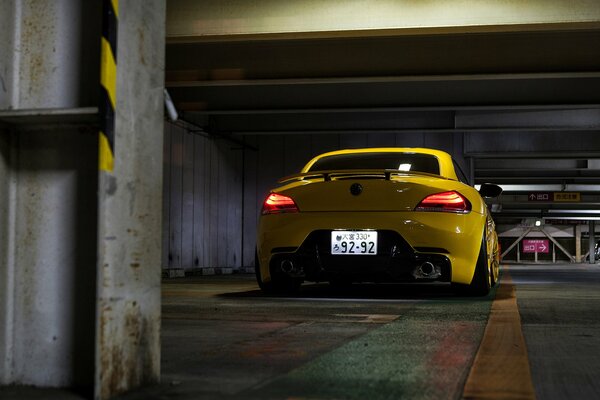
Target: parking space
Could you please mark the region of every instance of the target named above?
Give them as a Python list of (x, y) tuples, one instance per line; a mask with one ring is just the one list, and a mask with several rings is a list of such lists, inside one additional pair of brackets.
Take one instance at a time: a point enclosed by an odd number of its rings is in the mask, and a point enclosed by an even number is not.
[[(512, 265), (503, 269), (503, 282), (486, 298), (457, 297), (446, 284), (417, 284), (355, 285), (343, 290), (333, 290), (326, 284), (305, 285), (296, 297), (266, 297), (257, 289), (252, 275), (239, 275), (170, 280), (163, 285), (162, 364), (163, 384), (128, 395), (125, 399), (226, 398), (272, 399), (299, 398), (338, 399), (382, 399), (397, 398), (430, 399), (489, 398), (527, 398), (527, 385), (534, 388), (537, 398), (594, 398), (600, 394), (597, 353), (600, 343), (596, 334), (599, 319), (596, 312), (599, 300), (600, 270), (590, 265)], [(519, 333), (525, 338), (527, 376), (515, 371), (515, 356), (507, 351), (507, 345), (514, 346), (510, 331), (504, 325), (511, 311), (499, 304), (514, 295), (520, 316)], [(492, 368), (494, 382), (485, 382), (485, 375), (475, 373), (477, 369)], [(477, 355), (487, 347), (488, 353)]]

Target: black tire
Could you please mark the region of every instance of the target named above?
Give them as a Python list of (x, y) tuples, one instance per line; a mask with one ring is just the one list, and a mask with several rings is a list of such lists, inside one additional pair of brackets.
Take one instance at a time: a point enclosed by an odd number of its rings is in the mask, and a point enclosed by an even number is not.
[(470, 284), (466, 285), (454, 284), (453, 287), (455, 287), (460, 294), (464, 294), (470, 296), (484, 296), (488, 295), (491, 289), (491, 285), (490, 268), (488, 264), (488, 258), (485, 233), (484, 233), (475, 269), (474, 275)]
[(260, 269), (259, 259), (255, 251), (255, 271), (257, 282), (260, 288), (265, 294), (274, 295), (289, 295), (297, 292), (302, 282), (301, 280), (291, 278), (277, 271), (271, 271), (271, 280), (267, 282), (263, 281)]

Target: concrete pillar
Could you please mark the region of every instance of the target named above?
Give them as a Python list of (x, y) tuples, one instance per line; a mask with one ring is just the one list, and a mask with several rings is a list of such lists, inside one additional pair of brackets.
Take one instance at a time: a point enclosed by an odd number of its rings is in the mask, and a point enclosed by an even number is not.
[(576, 252), (575, 259), (577, 263), (581, 262), (582, 258), (581, 237), (581, 225), (577, 224), (579, 225), (575, 225), (574, 229), (575, 233), (574, 235), (575, 237), (575, 248)]
[(12, 148), (10, 144), (10, 133), (0, 128), (0, 384), (11, 383), (12, 371), (13, 310), (14, 288), (14, 282), (13, 253), (13, 225), (14, 225), (12, 208), (14, 204), (14, 192), (15, 186), (13, 182), (14, 176), (10, 165)]
[(591, 220), (589, 222), (589, 255), (590, 253), (589, 260), (590, 264), (595, 264), (595, 259), (594, 255), (596, 239), (595, 234), (595, 221)]
[(8, 0), (0, 3), (0, 386), (8, 384), (79, 388), (88, 397), (106, 398), (144, 383), (156, 382), (159, 376), (160, 282), (160, 234), (162, 175), (162, 133), (165, 0), (121, 2), (119, 38), (115, 167), (114, 174), (107, 175), (98, 173), (98, 117), (101, 14), (101, 1), (56, 0), (52, 1)]
[(163, 112), (165, 17), (165, 0), (119, 1), (119, 23), (117, 61), (117, 95), (115, 132), (114, 171), (100, 174), (98, 258), (97, 351), (95, 384), (96, 398), (105, 399), (140, 385), (158, 382), (160, 371), (160, 307), (162, 196)]
[(90, 395), (93, 382), (95, 317), (96, 249), (97, 133), (90, 123), (96, 119), (92, 112), (87, 123), (72, 125), (67, 119), (84, 107), (94, 106), (97, 98), (97, 81), (99, 59), (97, 33), (100, 27), (98, 2), (82, 2), (74, 0), (59, 0), (51, 2), (9, 0), (0, 3), (0, 119), (12, 119), (16, 124), (6, 124), (0, 134), (0, 284), (0, 327), (0, 384), (18, 384), (57, 387), (84, 387)]
[(0, 63), (3, 67), (0, 71), (0, 109), (34, 109), (73, 108), (96, 104), (98, 94), (96, 77), (99, 71), (98, 40), (100, 25), (100, 1), (57, 0), (51, 1), (21, 0), (7, 0), (0, 3)]

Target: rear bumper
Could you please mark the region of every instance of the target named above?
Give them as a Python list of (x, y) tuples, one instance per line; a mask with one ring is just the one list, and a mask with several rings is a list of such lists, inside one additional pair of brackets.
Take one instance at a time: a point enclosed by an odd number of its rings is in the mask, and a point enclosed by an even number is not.
[[(431, 262), (440, 269), (440, 276), (434, 279), (467, 284), (471, 282), (480, 246), (486, 216), (477, 213), (459, 214), (424, 212), (306, 212), (304, 213), (269, 215), (260, 218), (257, 240), (258, 255), (263, 279), (269, 281), (271, 272), (280, 273), (282, 261), (288, 260), (297, 265), (297, 276), (310, 281), (328, 280), (338, 275), (348, 276), (355, 280), (392, 281), (414, 280), (414, 270), (425, 262)], [(336, 229), (350, 230), (373, 229), (387, 234), (381, 236), (382, 247), (377, 256), (330, 255), (330, 231)]]
[(451, 275), (451, 264), (449, 258), (444, 254), (433, 252), (417, 252), (396, 232), (383, 230), (379, 231), (378, 255), (332, 255), (330, 249), (330, 230), (318, 230), (312, 232), (306, 239), (299, 248), (272, 248), (269, 265), (271, 274), (282, 274), (311, 281), (323, 281), (341, 279), (357, 282), (369, 281), (374, 282), (427, 281), (450, 281)]

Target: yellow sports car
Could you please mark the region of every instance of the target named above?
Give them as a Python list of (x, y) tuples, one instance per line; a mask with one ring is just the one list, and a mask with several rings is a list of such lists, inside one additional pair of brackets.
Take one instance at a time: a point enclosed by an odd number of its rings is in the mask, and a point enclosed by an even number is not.
[(499, 271), (498, 241), (494, 224), (483, 197), (496, 197), (503, 191), (499, 186), (483, 183), (479, 192), (467, 184), (467, 179), (450, 155), (442, 151), (422, 148), (370, 148), (334, 151), (314, 157), (298, 174), (279, 180), (280, 186), (270, 191), (263, 204), (257, 235), (256, 274), (259, 285), (264, 292), (288, 293), (298, 289), (303, 281), (327, 281), (335, 285), (364, 282), (433, 281), (450, 282), (465, 294), (486, 295), (497, 280)]

